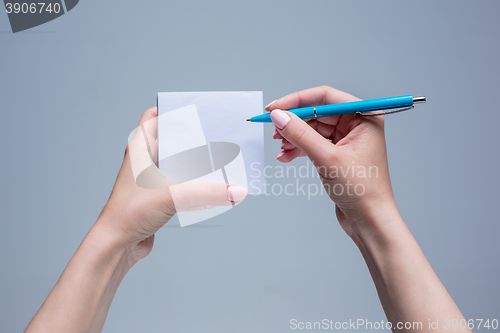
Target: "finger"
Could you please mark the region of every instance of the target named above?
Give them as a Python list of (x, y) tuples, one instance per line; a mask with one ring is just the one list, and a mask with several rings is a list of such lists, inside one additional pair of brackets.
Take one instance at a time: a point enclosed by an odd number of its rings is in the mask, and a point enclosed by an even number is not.
[(265, 110), (267, 110), (268, 111), (272, 104), (273, 104), (278, 100), (275, 100), (271, 102), (265, 106)]
[[(284, 138), (302, 151), (317, 165), (329, 165), (331, 162), (331, 157), (341, 154), (341, 150), (326, 139), (305, 122), (292, 113), (285, 112), (281, 110), (273, 110), (271, 113), (271, 119), (275, 125), (278, 131)], [(281, 157), (285, 155), (284, 153)]]
[(152, 166), (156, 166), (158, 159), (158, 149), (156, 141), (157, 133), (157, 108), (155, 107), (147, 110), (142, 114), (139, 124), (135, 131), (134, 135), (130, 141), (127, 148), (127, 154), (130, 158), (134, 179), (137, 181), (140, 174)]
[(143, 124), (152, 119), (156, 118), (158, 114), (157, 111), (157, 107), (153, 107), (149, 109), (145, 111), (144, 111), (140, 119), (139, 124), (139, 125)]
[(145, 111), (142, 116), (139, 124), (142, 128), (146, 135), (148, 145), (150, 149), (153, 160), (157, 163), (157, 144), (156, 140), (157, 138), (158, 122), (157, 111), (157, 107), (153, 107)]
[(305, 155), (299, 148), (295, 148), (291, 150), (282, 150), (278, 155), (276, 159), (281, 162), (283, 163), (287, 163), (290, 162), (296, 158)]
[(326, 138), (330, 139), (336, 128), (334, 126), (320, 122), (319, 119), (309, 119), (311, 120), (306, 120), (309, 126), (310, 126), (319, 133)]
[(273, 139), (283, 139), (283, 137), (278, 132), (275, 128), (273, 134)]
[(360, 100), (360, 99), (349, 94), (328, 86), (320, 86), (293, 93), (283, 97), (266, 107), (266, 110), (270, 111), (276, 109), (286, 110), (296, 108), (328, 104), (332, 104), (350, 102)]
[(315, 130), (324, 137), (328, 139), (332, 139), (337, 129), (337, 127), (336, 126), (328, 125), (324, 123), (320, 122), (317, 122), (317, 124)]
[(195, 209), (205, 209), (218, 206), (226, 206), (236, 202), (240, 202), (245, 199), (247, 195), (247, 191), (245, 188), (238, 186), (228, 186), (224, 183), (195, 183), (191, 182), (174, 185), (170, 187), (170, 190), (175, 207), (177, 212), (182, 211), (187, 211)]
[(282, 139), (281, 148), (283, 150), (291, 150), (295, 148), (295, 146), (287, 140), (286, 139)]
[(153, 107), (145, 111), (142, 115), (135, 133), (131, 141), (135, 139), (140, 141), (145, 140), (145, 144), (150, 147), (156, 146), (157, 132), (158, 124), (157, 119), (158, 121), (157, 114), (157, 107)]

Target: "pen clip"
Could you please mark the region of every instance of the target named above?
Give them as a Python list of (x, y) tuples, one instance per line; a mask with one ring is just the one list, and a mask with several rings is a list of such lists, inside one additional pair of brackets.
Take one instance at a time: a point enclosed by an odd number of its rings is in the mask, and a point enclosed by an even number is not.
[(368, 113), (366, 114), (362, 112), (356, 112), (355, 115), (368, 116), (373, 116), (386, 115), (401, 112), (409, 110), (414, 108), (414, 106), (410, 106), (410, 107), (399, 108), (397, 109), (393, 109), (386, 111), (375, 113)]

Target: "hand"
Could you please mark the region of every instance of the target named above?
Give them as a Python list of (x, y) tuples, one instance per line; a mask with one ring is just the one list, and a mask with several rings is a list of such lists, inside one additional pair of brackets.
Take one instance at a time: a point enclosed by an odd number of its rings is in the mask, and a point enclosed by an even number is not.
[(319, 118), (303, 121), (293, 114), (279, 110), (328, 104), (351, 102), (360, 100), (351, 95), (327, 86), (322, 86), (294, 93), (281, 98), (266, 107), (271, 113), (271, 117), (276, 127), (273, 138), (282, 140), (282, 149), (277, 158), (281, 162), (289, 162), (300, 156), (308, 156), (316, 167), (327, 193), (335, 203), (338, 220), (345, 231), (353, 240), (355, 229), (364, 228), (375, 210), (379, 212), (385, 207), (396, 209), (389, 177), (384, 134), (384, 116), (365, 117), (358, 115), (345, 115)]
[(156, 167), (158, 151), (156, 143), (157, 121), (157, 108), (152, 108), (144, 112), (135, 133), (126, 150), (124, 160), (111, 195), (100, 216), (85, 238), (68, 264), (60, 278), (39, 310), (24, 332), (101, 332), (108, 310), (117, 289), (124, 276), (135, 263), (149, 254), (152, 248), (155, 232), (165, 224), (177, 211), (196, 210), (230, 204), (244, 199), (247, 193), (246, 189), (236, 186), (228, 186), (224, 183), (182, 183), (168, 187), (166, 178)]
[(200, 210), (217, 206), (230, 205), (234, 202), (242, 201), (247, 196), (247, 189), (237, 186), (228, 186), (224, 183), (183, 183), (169, 187), (167, 179), (157, 167), (158, 161), (158, 149), (156, 141), (157, 133), (157, 107), (144, 111), (135, 133), (126, 150), (124, 160), (111, 195), (96, 225), (100, 224), (115, 234), (119, 234), (126, 246), (132, 248), (132, 264), (149, 254), (153, 246), (154, 234), (179, 211)]

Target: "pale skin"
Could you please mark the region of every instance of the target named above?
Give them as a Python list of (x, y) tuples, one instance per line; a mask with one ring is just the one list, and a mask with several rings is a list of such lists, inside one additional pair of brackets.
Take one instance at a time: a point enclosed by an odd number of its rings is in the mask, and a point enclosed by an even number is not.
[[(353, 96), (330, 87), (323, 86), (294, 93), (281, 98), (267, 107), (276, 128), (273, 138), (282, 140), (282, 150), (277, 159), (286, 163), (300, 156), (308, 156), (317, 168), (325, 187), (336, 207), (336, 214), (340, 225), (361, 251), (369, 269), (388, 320), (393, 323), (421, 321), (424, 325), (418, 332), (443, 330), (428, 330), (427, 321), (465, 319), (428, 262), (403, 220), (396, 206), (390, 182), (386, 155), (383, 117), (338, 116), (305, 122), (294, 115), (280, 110), (314, 105), (340, 103), (359, 100)], [(239, 187), (215, 183), (167, 187), (165, 177), (153, 166), (148, 169), (146, 180), (137, 176), (156, 160), (155, 129), (156, 107), (144, 112), (134, 138), (128, 145), (124, 160), (111, 195), (100, 216), (79, 247), (51, 292), (24, 332), (101, 332), (115, 293), (122, 279), (132, 266), (152, 251), (155, 233), (179, 210), (195, 210), (237, 202), (246, 198), (246, 191)], [(377, 177), (361, 178), (333, 174), (334, 168), (349, 165), (376, 167), (378, 171)], [(365, 190), (363, 195), (335, 195), (334, 187), (348, 184), (362, 184)], [(139, 180), (155, 186), (138, 186)]]

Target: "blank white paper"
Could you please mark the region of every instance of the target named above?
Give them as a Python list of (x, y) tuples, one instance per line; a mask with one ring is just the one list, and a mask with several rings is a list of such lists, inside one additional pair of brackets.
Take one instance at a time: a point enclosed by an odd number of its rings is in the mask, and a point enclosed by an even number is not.
[[(236, 160), (228, 166), (230, 170), (238, 167), (238, 164), (243, 163), (246, 173), (246, 182), (242, 185), (248, 189), (249, 194), (256, 195), (265, 193), (264, 164), (264, 137), (263, 124), (247, 122), (246, 119), (262, 113), (263, 105), (262, 92), (257, 91), (243, 92), (229, 91), (231, 92), (166, 92), (158, 94), (158, 137), (160, 168), (162, 170), (162, 160), (174, 154), (214, 142), (228, 142), (236, 144), (240, 147), (242, 160)], [(242, 173), (230, 172), (228, 178), (230, 183), (240, 185), (241, 181), (237, 177)]]

